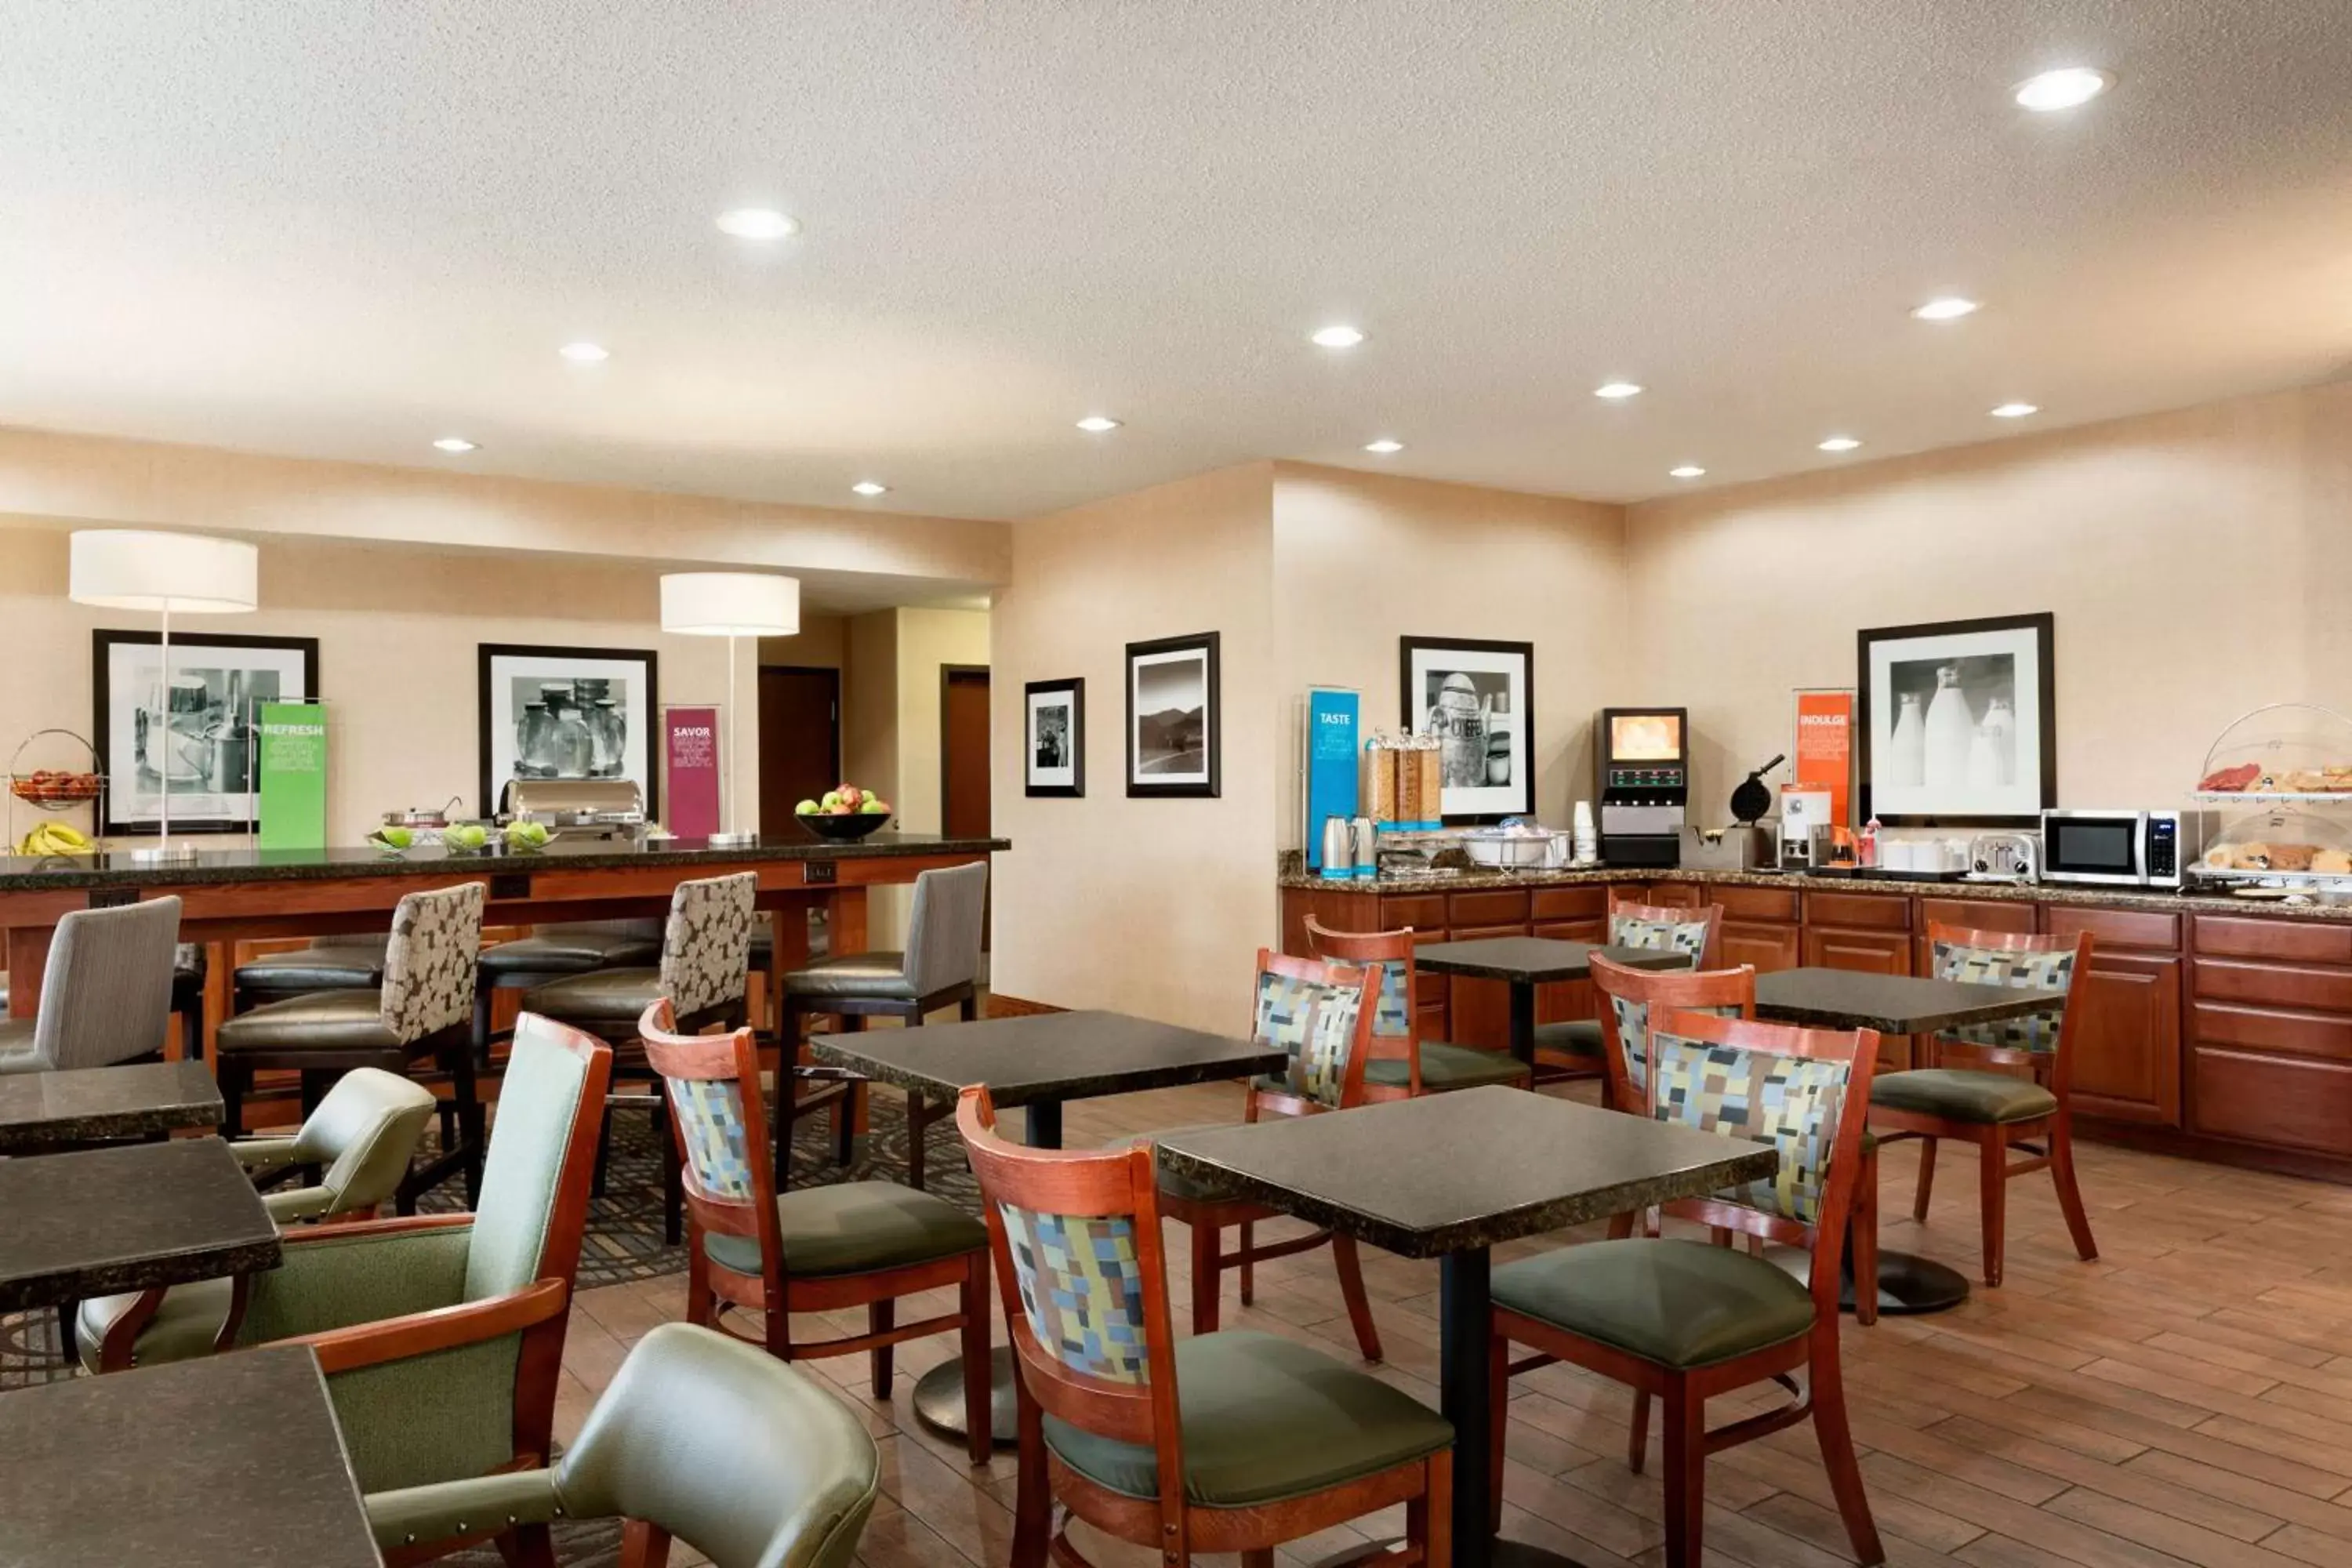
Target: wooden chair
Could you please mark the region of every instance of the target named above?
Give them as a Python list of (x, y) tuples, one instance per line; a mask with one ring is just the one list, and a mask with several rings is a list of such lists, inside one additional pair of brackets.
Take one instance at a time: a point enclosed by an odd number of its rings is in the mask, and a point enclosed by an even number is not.
[[(1695, 970), (1713, 970), (1719, 964), (1723, 906), (1711, 903), (1700, 909), (1645, 905), (1611, 890), (1606, 939), (1610, 945), (1651, 950), (1673, 950), (1685, 953)], [(1614, 1091), (1603, 1060), (1601, 1022), (1595, 1017), (1539, 1026), (1535, 1034), (1536, 1084), (1601, 1077), (1605, 1104)]]
[[(688, 1213), (688, 1321), (730, 1333), (719, 1319), (728, 1307), (761, 1311), (765, 1322), (757, 1342), (783, 1362), (868, 1352), (874, 1398), (888, 1399), (896, 1344), (951, 1331), (961, 1334), (971, 1461), (984, 1464), (991, 1455), (991, 1359), (987, 1232), (982, 1223), (938, 1197), (887, 1182), (855, 1182), (778, 1194), (767, 1140), (755, 1031), (747, 1026), (725, 1035), (680, 1035), (666, 1000), (649, 1006), (635, 1026), (652, 1068), (663, 1080), (683, 1161), (682, 1184)], [(791, 1316), (862, 1307), (867, 1310), (867, 1333), (814, 1342), (794, 1342)], [(893, 1316), (898, 1298), (951, 1286), (960, 1291), (958, 1310), (899, 1326)]]
[[(1877, 1035), (1818, 1031), (1681, 1011), (1650, 1026), (1650, 1113), (1661, 1121), (1778, 1145), (1779, 1174), (1725, 1195), (1665, 1205), (1665, 1215), (1811, 1250), (1810, 1285), (1739, 1249), (1682, 1238), (1633, 1237), (1571, 1247), (1494, 1269), (1495, 1323), (1490, 1356), (1495, 1479), (1490, 1509), (1499, 1520), (1510, 1376), (1560, 1360), (1628, 1384), (1636, 1391), (1628, 1460), (1637, 1473), (1644, 1463), (1650, 1397), (1663, 1402), (1667, 1568), (1696, 1568), (1701, 1561), (1706, 1457), (1811, 1418), (1840, 1513), (1858, 1559), (1867, 1566), (1885, 1561), (1856, 1462), (1843, 1394), (1839, 1351), (1841, 1255), (1857, 1177)], [(1790, 1393), (1790, 1403), (1710, 1431), (1704, 1421), (1707, 1399), (1769, 1378)], [(1537, 1355), (1514, 1363), (1511, 1344), (1530, 1345)], [(1807, 1391), (1799, 1397), (1792, 1373), (1807, 1371)]]
[(1397, 1551), (1369, 1544), (1341, 1561), (1448, 1568), (1453, 1428), (1440, 1415), (1378, 1379), (1288, 1338), (1244, 1330), (1174, 1337), (1168, 1297), (1154, 1154), (1144, 1145), (1103, 1153), (1032, 1149), (999, 1139), (984, 1087), (963, 1089), (957, 1121), (982, 1193), (1008, 1328), (1017, 1355), (1020, 1459), (1012, 1568), (1087, 1564), (1053, 1515), (1053, 1503), (1111, 1537), (1158, 1551), (1168, 1568), (1181, 1568), (1204, 1552), (1239, 1552), (1246, 1568), (1271, 1568), (1276, 1547), (1398, 1503), (1405, 1508), (1405, 1541)]
[(1352, 965), (1376, 966), (1381, 978), (1365, 1072), (1365, 1099), (1369, 1103), (1489, 1084), (1528, 1087), (1531, 1070), (1507, 1052), (1418, 1038), (1418, 997), (1412, 928), (1377, 932), (1342, 932), (1325, 928), (1310, 915), (1304, 923), (1308, 943), (1316, 958)]
[[(1255, 1123), (1262, 1114), (1303, 1115), (1350, 1109), (1366, 1103), (1365, 1083), (1379, 982), (1378, 972), (1280, 955), (1260, 949), (1252, 1038), (1287, 1051), (1293, 1059), (1285, 1078), (1255, 1078), (1245, 1088), (1243, 1121)], [(1383, 1359), (1354, 1238), (1326, 1229), (1262, 1247), (1255, 1242), (1255, 1224), (1277, 1217), (1276, 1211), (1230, 1196), (1201, 1182), (1170, 1173), (1162, 1176), (1159, 1210), (1191, 1226), (1192, 1309), (1195, 1333), (1213, 1332), (1219, 1321), (1221, 1272), (1238, 1268), (1243, 1304), (1254, 1301), (1254, 1266), (1330, 1244), (1341, 1292), (1360, 1349), (1367, 1362)], [(1241, 1230), (1237, 1251), (1221, 1251), (1222, 1232), (1229, 1226)], [(1192, 1127), (1135, 1136), (1121, 1142), (1139, 1145)]]
[[(2005, 1246), (2006, 1181), (2048, 1168), (2074, 1243), (2082, 1260), (2095, 1261), (2098, 1253), (2077, 1183), (2072, 1142), (2071, 1079), (2075, 1010), (2062, 1006), (2055, 1022), (2046, 1014), (1958, 1028), (1938, 1037), (1938, 1062), (1952, 1053), (1982, 1066), (1927, 1068), (1887, 1074), (1874, 1084), (1870, 1121), (1884, 1143), (1913, 1138), (1924, 1139), (1913, 1217), (1927, 1221), (1938, 1139), (1967, 1140), (1979, 1147), (1983, 1280), (1990, 1288), (2001, 1284)], [(2074, 936), (1984, 931), (1931, 922), (1928, 932), (1935, 978), (2068, 992), (2091, 962), (2093, 940), (2088, 931)], [(2008, 1151), (2022, 1147), (2031, 1157), (2011, 1164)]]

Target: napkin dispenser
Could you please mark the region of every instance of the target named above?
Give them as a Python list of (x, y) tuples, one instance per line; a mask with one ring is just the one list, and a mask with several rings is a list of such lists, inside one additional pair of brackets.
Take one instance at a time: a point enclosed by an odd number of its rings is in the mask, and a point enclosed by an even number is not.
[(1716, 829), (1687, 826), (1683, 828), (1679, 864), (1683, 868), (1726, 871), (1746, 871), (1757, 868), (1769, 858), (1763, 846), (1762, 830), (1751, 825), (1741, 824)]

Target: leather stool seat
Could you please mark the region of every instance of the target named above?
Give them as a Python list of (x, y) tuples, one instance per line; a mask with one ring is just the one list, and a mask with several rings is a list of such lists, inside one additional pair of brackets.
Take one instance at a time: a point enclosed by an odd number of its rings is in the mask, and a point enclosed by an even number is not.
[(216, 1032), (216, 1049), (226, 1055), (257, 1051), (397, 1051), (403, 1044), (381, 1018), (381, 992), (374, 988), (345, 988), (313, 992), (264, 1004), (223, 1023)]
[(233, 982), (238, 993), (252, 994), (282, 994), (378, 986), (383, 983), (387, 938), (342, 940), (264, 954), (236, 967)]
[(656, 966), (603, 969), (569, 976), (534, 987), (525, 994), (522, 1004), (524, 1010), (593, 1031), (596, 1025), (619, 1025), (634, 1034), (637, 1021), (646, 1008), (664, 995), (660, 971)]
[(545, 931), (482, 950), (478, 962), (486, 978), (518, 973), (582, 973), (606, 967), (645, 967), (657, 963), (661, 948), (661, 937), (622, 932), (572, 930)]
[(781, 986), (787, 996), (815, 998), (856, 997), (910, 1001), (918, 999), (913, 982), (906, 973), (904, 954), (897, 952), (867, 952), (824, 958), (802, 970), (788, 973), (782, 977)]

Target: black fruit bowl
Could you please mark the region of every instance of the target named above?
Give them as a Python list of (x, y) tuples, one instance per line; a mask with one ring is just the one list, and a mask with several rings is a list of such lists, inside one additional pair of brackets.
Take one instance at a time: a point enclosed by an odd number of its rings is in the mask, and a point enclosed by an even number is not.
[(889, 813), (853, 813), (845, 815), (795, 815), (796, 821), (817, 837), (838, 842), (854, 842), (866, 837), (891, 820)]

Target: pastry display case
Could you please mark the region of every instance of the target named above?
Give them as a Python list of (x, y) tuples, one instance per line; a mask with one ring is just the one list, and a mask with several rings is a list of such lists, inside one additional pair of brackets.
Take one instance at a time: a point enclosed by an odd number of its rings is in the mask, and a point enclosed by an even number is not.
[(2225, 885), (2248, 897), (2317, 894), (2352, 899), (2352, 720), (2326, 708), (2303, 703), (2278, 703), (2255, 710), (2230, 724), (2209, 749), (2193, 795), (2214, 813), (2214, 827), (2190, 872), (2199, 882)]

